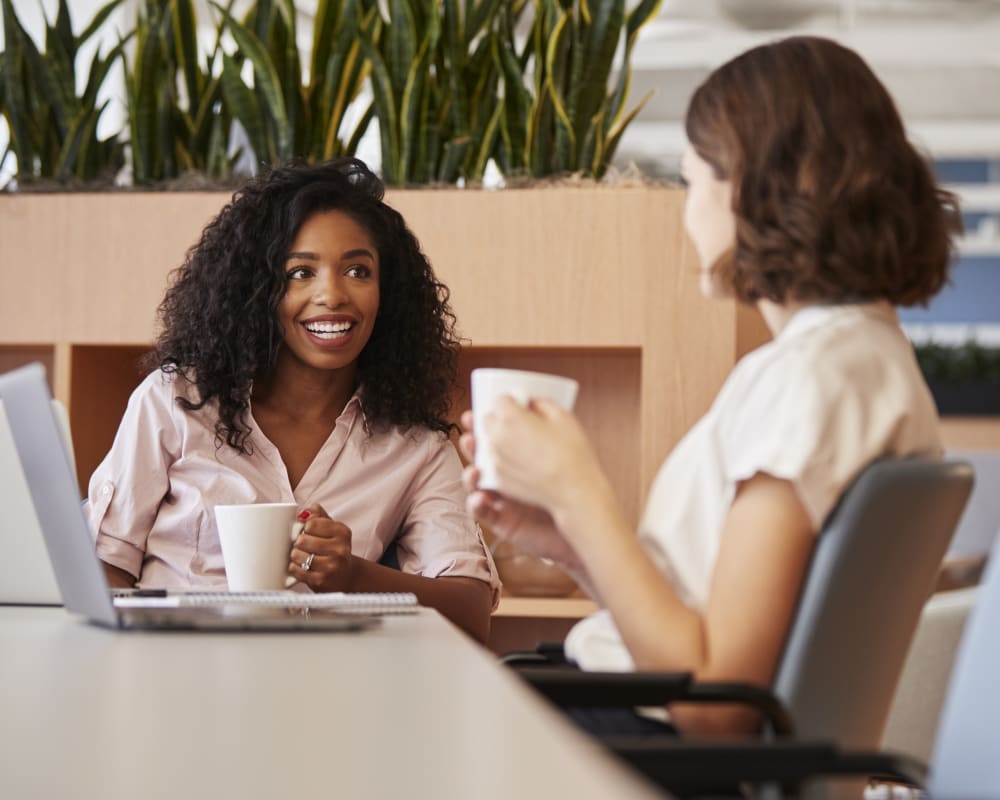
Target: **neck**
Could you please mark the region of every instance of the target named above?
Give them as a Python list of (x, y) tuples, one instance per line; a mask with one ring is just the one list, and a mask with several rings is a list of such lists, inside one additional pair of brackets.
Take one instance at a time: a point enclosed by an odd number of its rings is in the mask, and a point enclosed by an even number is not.
[(285, 414), (300, 419), (337, 419), (356, 389), (356, 363), (338, 370), (324, 370), (314, 369), (294, 358), (282, 353), (272, 373), (254, 380), (252, 398), (255, 405), (265, 407), (274, 412)]
[(797, 301), (787, 301), (779, 304), (769, 300), (759, 300), (756, 306), (772, 335), (776, 337), (797, 312), (811, 304)]

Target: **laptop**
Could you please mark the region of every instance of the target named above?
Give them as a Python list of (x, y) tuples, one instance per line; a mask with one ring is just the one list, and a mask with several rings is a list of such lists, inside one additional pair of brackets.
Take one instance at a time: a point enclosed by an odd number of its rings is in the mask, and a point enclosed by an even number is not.
[[(16, 455), (22, 481), (42, 534), (52, 572), (65, 608), (95, 624), (118, 629), (151, 629), (261, 631), (296, 630), (359, 631), (379, 624), (380, 616), (309, 604), (309, 595), (302, 595), (303, 604), (256, 604), (236, 595), (208, 604), (168, 603), (128, 603), (116, 607), (87, 524), (63, 436), (53, 409), (42, 364), (32, 364), (0, 375), (0, 402), (9, 439), (7, 450)], [(29, 529), (25, 526), (22, 547), (13, 551), (14, 567), (26, 560), (21, 555), (30, 551)], [(5, 537), (11, 538), (16, 549), (19, 529), (5, 526)]]
[(0, 397), (0, 604), (61, 606), (61, 597), (46, 550), (40, 525), (15, 445), (5, 405)]

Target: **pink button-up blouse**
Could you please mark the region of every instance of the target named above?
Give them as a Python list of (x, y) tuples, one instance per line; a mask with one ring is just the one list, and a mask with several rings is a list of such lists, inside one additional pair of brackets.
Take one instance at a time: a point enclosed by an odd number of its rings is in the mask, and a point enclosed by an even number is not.
[(399, 567), (406, 572), (430, 577), (463, 576), (490, 583), (496, 604), (501, 583), (478, 527), (465, 511), (459, 455), (444, 435), (425, 429), (375, 428), (369, 436), (359, 394), (350, 399), (327, 440), (294, 490), (277, 448), (258, 430), (249, 416), (251, 455), (242, 454), (225, 444), (217, 447), (214, 428), (218, 410), (213, 402), (197, 411), (186, 412), (176, 404), (177, 393), (192, 391), (182, 379), (155, 370), (132, 394), (111, 450), (89, 480), (88, 515), (100, 559), (139, 577), (138, 586), (157, 587), (224, 586), (226, 578), (214, 516), (214, 505), (260, 502), (294, 502), (303, 507), (317, 503), (352, 530), (352, 553), (376, 561), (395, 542)]

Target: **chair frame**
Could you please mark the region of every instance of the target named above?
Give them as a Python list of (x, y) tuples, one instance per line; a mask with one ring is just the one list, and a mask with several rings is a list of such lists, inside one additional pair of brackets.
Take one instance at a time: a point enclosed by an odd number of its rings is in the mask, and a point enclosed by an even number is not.
[[(765, 739), (732, 745), (710, 744), (668, 737), (605, 737), (601, 741), (636, 768), (675, 791), (702, 784), (709, 774), (731, 789), (734, 782), (770, 773), (769, 738), (784, 738), (792, 755), (774, 755), (774, 762), (797, 765), (800, 777), (813, 776), (819, 764), (833, 764), (832, 752), (877, 749), (896, 684), (925, 599), (932, 591), (937, 571), (973, 486), (973, 471), (967, 462), (924, 458), (875, 460), (853, 481), (821, 530), (774, 683), (769, 689), (731, 684), (703, 684), (684, 673), (587, 673), (571, 668), (535, 667), (518, 668), (521, 677), (558, 705), (617, 707), (664, 705), (674, 702), (742, 702), (763, 713)], [(918, 761), (898, 757), (890, 762), (859, 755), (853, 763), (839, 762), (845, 774), (856, 774), (859, 768), (918, 786), (925, 776)], [(898, 559), (900, 545), (910, 527), (927, 531), (916, 558)], [(505, 659), (512, 665), (559, 662), (559, 652), (547, 644), (539, 654)], [(866, 653), (864, 669), (843, 670), (843, 653)], [(801, 739), (834, 740), (831, 744), (791, 742), (792, 733)], [(887, 532), (877, 537), (863, 535), (872, 531)], [(858, 617), (859, 601), (867, 613)], [(824, 689), (837, 684), (836, 694)], [(725, 770), (716, 759), (727, 759)]]

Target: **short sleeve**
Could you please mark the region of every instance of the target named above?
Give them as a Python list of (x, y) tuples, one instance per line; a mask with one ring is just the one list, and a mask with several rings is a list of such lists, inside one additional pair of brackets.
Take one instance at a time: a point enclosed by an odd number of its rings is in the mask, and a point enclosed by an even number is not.
[(792, 482), (817, 531), (843, 491), (863, 465), (880, 454), (883, 443), (873, 430), (868, 402), (852, 381), (838, 380), (835, 372), (824, 373), (819, 366), (787, 354), (757, 373), (751, 386), (725, 394), (727, 407), (719, 410), (718, 445), (722, 452), (727, 481), (735, 485), (761, 472)]
[(461, 482), (461, 463), (451, 442), (439, 434), (430, 434), (425, 439), (426, 457), (412, 484), (406, 515), (399, 534), (395, 541), (400, 568), (406, 572), (432, 577), (468, 577), (483, 581), (491, 586), (494, 609), (498, 605), (501, 585), (495, 565), (478, 526), (465, 509), (466, 493)]
[(145, 379), (131, 396), (110, 450), (91, 477), (88, 488), (87, 514), (99, 557), (104, 561), (137, 577), (141, 576), (146, 541), (157, 515), (160, 505), (169, 492), (168, 470), (180, 450), (180, 435), (175, 422), (173, 378), (157, 370)]

